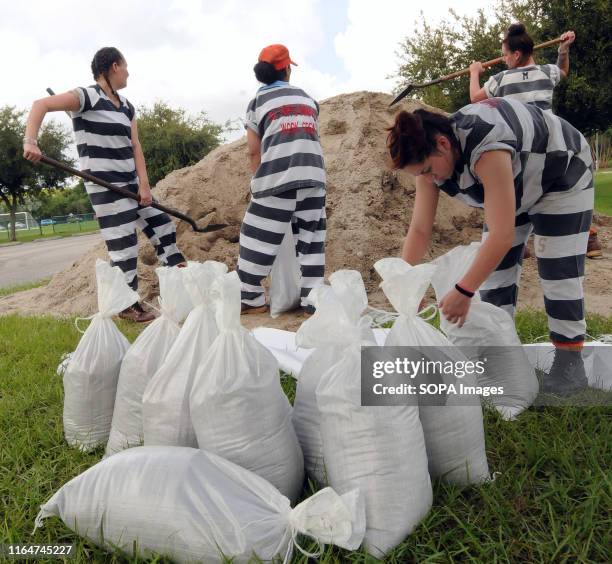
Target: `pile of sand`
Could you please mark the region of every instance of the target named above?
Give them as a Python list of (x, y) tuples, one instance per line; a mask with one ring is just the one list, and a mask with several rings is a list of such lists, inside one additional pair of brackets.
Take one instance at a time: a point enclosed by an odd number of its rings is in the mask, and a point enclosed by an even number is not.
[[(359, 269), (375, 305), (384, 305), (384, 298), (375, 290), (380, 281), (373, 269), (374, 261), (387, 256), (397, 256), (410, 219), (414, 198), (414, 178), (406, 173), (391, 171), (385, 154), (386, 128), (391, 124), (397, 108), (388, 108), (392, 97), (383, 93), (359, 92), (328, 99), (321, 104), (320, 129), (328, 179), (327, 213), (328, 217), (327, 275), (341, 268)], [(215, 233), (195, 234), (183, 221), (177, 224), (178, 245), (188, 259), (200, 261), (209, 259), (225, 262), (230, 269), (236, 268), (239, 227), (249, 199), (249, 172), (246, 143), (244, 139), (221, 146), (195, 165), (175, 171), (159, 182), (154, 191), (156, 198), (168, 206), (184, 211), (202, 225), (208, 221), (228, 223), (229, 227)], [(107, 258), (105, 246), (101, 244), (66, 270), (56, 275), (46, 287), (16, 294), (0, 301), (0, 313), (16, 312), (29, 314), (86, 315), (96, 312), (96, 294), (94, 267), (96, 258)], [(481, 213), (441, 195), (430, 259), (457, 245), (480, 239)], [(142, 248), (139, 269), (141, 297), (149, 301), (157, 294), (155, 253), (145, 238), (141, 237)], [(541, 299), (534, 288), (537, 283), (534, 260), (527, 264), (525, 284), (536, 307), (541, 307)], [(283, 327), (299, 325), (299, 315), (281, 317), (273, 325)], [(407, 101), (400, 107), (410, 110), (424, 105)], [(607, 260), (605, 265), (607, 279), (610, 268)], [(251, 323), (262, 322), (259, 316)]]

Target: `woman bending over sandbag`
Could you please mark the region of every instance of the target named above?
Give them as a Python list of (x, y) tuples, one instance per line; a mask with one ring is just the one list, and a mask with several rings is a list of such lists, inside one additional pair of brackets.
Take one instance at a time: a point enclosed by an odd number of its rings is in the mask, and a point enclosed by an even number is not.
[[(90, 66), (96, 83), (87, 87), (78, 87), (66, 93), (36, 100), (33, 104), (28, 118), (24, 140), (24, 158), (35, 162), (40, 159), (41, 153), (36, 142), (40, 126), (47, 112), (56, 111), (71, 112), (81, 170), (138, 194), (140, 203), (90, 182), (84, 183), (100, 226), (101, 234), (106, 243), (112, 266), (119, 266), (131, 288), (137, 291), (138, 283), (137, 272), (138, 244), (136, 228), (141, 229), (154, 245), (161, 263), (168, 266), (185, 265), (185, 259), (176, 246), (176, 229), (168, 215), (150, 206), (152, 198), (143, 152), (139, 141), (134, 106), (116, 91), (126, 87), (129, 74), (126, 60), (115, 47), (105, 47), (96, 52)], [(154, 315), (144, 310), (138, 301), (122, 312), (118, 316), (138, 322), (152, 321)]]
[(581, 354), (586, 329), (582, 281), (586, 249), (594, 201), (592, 162), (588, 144), (582, 135), (566, 121), (533, 105), (500, 98), (490, 98), (485, 101), (467, 106), (448, 117), (423, 110), (398, 113), (388, 138), (388, 146), (395, 168), (402, 168), (416, 176), (416, 197), (411, 223), (402, 249), (402, 258), (414, 265), (420, 262), (429, 244), (440, 190), (474, 207), (484, 208), (485, 222), (482, 245), (469, 269), (452, 290), (443, 297), (439, 305), (443, 315), (452, 323), (463, 324), (470, 308), (470, 299), (478, 290), (482, 299), (514, 314), (521, 268), (520, 262), (523, 245), (532, 228), (535, 234), (535, 248), (551, 339), (556, 348), (553, 366), (544, 381), (544, 391), (566, 394), (586, 387), (586, 379)]

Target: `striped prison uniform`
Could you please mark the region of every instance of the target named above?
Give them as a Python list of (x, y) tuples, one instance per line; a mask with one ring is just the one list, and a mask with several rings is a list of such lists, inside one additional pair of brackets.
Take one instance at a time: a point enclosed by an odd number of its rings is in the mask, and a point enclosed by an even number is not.
[[(467, 106), (450, 116), (462, 153), (452, 178), (441, 184), (440, 189), (474, 207), (484, 207), (484, 190), (473, 168), (484, 151), (503, 150), (511, 153), (516, 201), (514, 245), (480, 289), (480, 298), (500, 307), (513, 315), (517, 299), (524, 244), (533, 229), (535, 238), (535, 251), (551, 340), (557, 343), (582, 343), (585, 333), (583, 282), (586, 249), (594, 201), (594, 194), (591, 152), (584, 137), (566, 121), (533, 105), (500, 98), (493, 98)], [(487, 237), (486, 225), (483, 238)]]
[(560, 68), (554, 64), (547, 64), (543, 65), (533, 65), (506, 70), (491, 76), (483, 87), (488, 98), (497, 97), (508, 98), (525, 103), (532, 103), (544, 110), (552, 110), (553, 91), (561, 79)]
[[(87, 88), (80, 87), (74, 90), (80, 100), (80, 109), (76, 112), (71, 112), (81, 170), (89, 173), (103, 180), (125, 188), (137, 194), (139, 186), (132, 143), (132, 124), (135, 114), (133, 105), (120, 95), (121, 107), (117, 108), (98, 84)], [(176, 232), (175, 227), (168, 215), (152, 207), (143, 207), (133, 200), (90, 182), (86, 182), (85, 186), (99, 223), (102, 237), (106, 244), (112, 264), (121, 268), (129, 285), (136, 290), (138, 286), (137, 270), (138, 244), (136, 228), (141, 229), (155, 247), (158, 258), (162, 264), (173, 266), (185, 261), (176, 244)]]
[(325, 211), (326, 179), (322, 152), (318, 131), (319, 104), (302, 90), (283, 81), (279, 81), (260, 88), (248, 107), (245, 126), (255, 132), (261, 141), (261, 162), (251, 180), (251, 199), (241, 227), (238, 272), (241, 282), (241, 299), (246, 305), (260, 306), (265, 304), (265, 295), (261, 282), (270, 273), (289, 222), (291, 222), (296, 244), (296, 253), (301, 270), (301, 295), (303, 300), (310, 293), (311, 289), (323, 283), (325, 260), (326, 215)]

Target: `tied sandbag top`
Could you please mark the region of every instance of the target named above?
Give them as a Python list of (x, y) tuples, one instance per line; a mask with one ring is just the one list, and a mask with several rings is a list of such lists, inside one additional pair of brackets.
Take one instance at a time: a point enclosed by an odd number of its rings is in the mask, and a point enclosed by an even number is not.
[(431, 263), (412, 266), (401, 258), (386, 258), (375, 262), (374, 267), (383, 280), (380, 286), (391, 304), (399, 314), (412, 318), (417, 315), (419, 305), (425, 294), (437, 267)]
[(187, 316), (194, 306), (192, 299), (185, 286), (183, 268), (162, 266), (157, 268), (156, 272), (159, 282), (159, 303), (162, 316), (165, 317), (178, 324), (184, 321)]
[(214, 288), (214, 284), (216, 280), (227, 272), (227, 265), (216, 261), (206, 261), (202, 263), (188, 261), (187, 267), (183, 268), (183, 277), (184, 285), (190, 297), (194, 307), (213, 305), (217, 298)]
[(108, 262), (98, 259), (95, 266), (97, 286), (98, 308), (98, 316), (105, 318), (112, 317), (139, 301), (139, 295), (128, 286), (123, 273), (118, 266), (112, 267)]

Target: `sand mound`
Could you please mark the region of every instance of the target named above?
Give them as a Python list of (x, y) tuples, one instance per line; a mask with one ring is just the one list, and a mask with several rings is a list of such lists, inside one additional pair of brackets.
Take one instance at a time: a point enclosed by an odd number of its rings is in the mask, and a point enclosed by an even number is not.
[[(374, 304), (382, 305), (385, 301), (376, 290), (379, 280), (373, 269), (373, 262), (386, 256), (397, 256), (408, 224), (414, 200), (414, 179), (406, 173), (391, 171), (386, 160), (386, 128), (390, 125), (397, 108), (388, 108), (392, 97), (383, 93), (357, 92), (322, 101), (320, 126), (328, 179), (327, 213), (328, 217), (327, 274), (343, 267), (357, 269), (362, 273)], [(209, 259), (225, 262), (231, 270), (237, 265), (239, 228), (249, 197), (249, 171), (245, 137), (233, 143), (219, 147), (194, 166), (175, 171), (158, 183), (154, 192), (158, 200), (169, 206), (185, 212), (201, 224), (210, 221), (228, 223), (229, 228), (210, 234), (196, 234), (184, 222), (177, 225), (179, 247), (188, 259), (201, 261)], [(94, 266), (96, 258), (107, 258), (105, 247), (101, 244), (66, 270), (56, 275), (46, 287), (14, 295), (0, 301), (0, 313), (17, 312), (31, 314), (88, 315), (97, 311)], [(429, 258), (437, 256), (453, 246), (480, 239), (481, 212), (459, 204), (442, 194)], [(152, 300), (157, 293), (155, 252), (141, 235), (140, 285), (139, 292), (145, 300)], [(527, 265), (527, 285), (537, 308), (541, 306), (541, 299), (533, 287), (536, 283), (535, 260), (533, 265)], [(282, 317), (273, 325), (291, 327), (296, 316)], [(401, 108), (412, 109), (424, 105), (408, 101)]]

